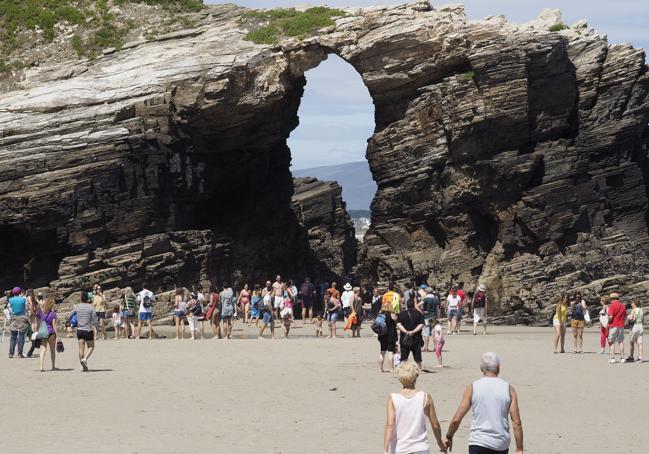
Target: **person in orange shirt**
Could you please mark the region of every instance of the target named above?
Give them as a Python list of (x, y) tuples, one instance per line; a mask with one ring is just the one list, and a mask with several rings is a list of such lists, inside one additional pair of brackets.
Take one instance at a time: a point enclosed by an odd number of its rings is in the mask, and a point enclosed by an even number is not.
[(382, 300), (382, 304), (390, 303), (392, 306), (393, 313), (397, 314), (401, 312), (401, 299), (400, 295), (396, 292), (395, 287), (395, 283), (391, 281), (388, 285), (388, 291), (383, 296)]

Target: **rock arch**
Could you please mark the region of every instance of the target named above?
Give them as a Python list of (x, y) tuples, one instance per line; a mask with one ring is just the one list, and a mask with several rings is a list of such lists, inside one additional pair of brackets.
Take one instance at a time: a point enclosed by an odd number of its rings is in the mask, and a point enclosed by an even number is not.
[(468, 22), (461, 7), (434, 8), (423, 2), (395, 7), (352, 9), (331, 28), (303, 40), (284, 40), (276, 46), (256, 46), (246, 41), (237, 19), (242, 9), (222, 5), (208, 26), (171, 35), (162, 41), (134, 43), (93, 63), (82, 62), (65, 71), (28, 73), (20, 91), (0, 96), (0, 226), (29, 222), (41, 230), (56, 229), (58, 242), (69, 251), (52, 286), (65, 297), (95, 279), (116, 287), (150, 278), (161, 288), (179, 279), (202, 280), (227, 276), (259, 278), (271, 271), (289, 272), (311, 268), (308, 241), (290, 205), (292, 191), (286, 139), (294, 126), (305, 73), (332, 51), (357, 68), (376, 105), (376, 129), (366, 153), (378, 190), (372, 206), (372, 225), (359, 256), (358, 273), (370, 280), (425, 278), (445, 286), (459, 278), (470, 288), (482, 279), (506, 312), (537, 313), (550, 294), (577, 288), (591, 295), (616, 285), (636, 295), (647, 293), (647, 168), (649, 76), (642, 51), (626, 45), (611, 45), (584, 24), (555, 34), (545, 20), (517, 26), (498, 18)]

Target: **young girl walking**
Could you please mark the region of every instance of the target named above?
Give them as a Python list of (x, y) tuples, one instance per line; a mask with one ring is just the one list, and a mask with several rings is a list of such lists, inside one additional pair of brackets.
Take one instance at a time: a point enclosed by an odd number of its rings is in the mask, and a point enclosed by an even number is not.
[(116, 304), (114, 307), (112, 316), (112, 320), (114, 329), (114, 339), (120, 339), (120, 332), (122, 325), (122, 313), (120, 309), (120, 305)]
[(436, 367), (441, 368), (443, 367), (442, 354), (442, 350), (445, 344), (445, 340), (442, 331), (442, 327), (436, 319), (435, 321), (435, 325), (433, 329), (433, 332), (435, 344), (435, 349), (434, 349), (438, 364)]

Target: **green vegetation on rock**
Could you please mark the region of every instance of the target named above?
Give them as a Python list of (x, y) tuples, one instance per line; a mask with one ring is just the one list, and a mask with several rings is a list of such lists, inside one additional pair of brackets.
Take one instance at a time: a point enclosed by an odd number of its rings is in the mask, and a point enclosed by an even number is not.
[(244, 38), (257, 44), (276, 44), (282, 36), (297, 37), (301, 39), (310, 35), (321, 28), (334, 25), (333, 17), (346, 16), (343, 11), (326, 7), (315, 7), (302, 11), (298, 11), (292, 8), (280, 8), (269, 10), (253, 10), (243, 13), (240, 22), (250, 30)]
[(569, 28), (566, 24), (562, 23), (558, 23), (549, 27), (548, 30), (551, 32), (558, 32), (565, 29)]
[(475, 72), (473, 71), (469, 71), (462, 74), (462, 75), (465, 80), (473, 80), (475, 77)]
[[(89, 31), (83, 34), (76, 33), (70, 44), (79, 57), (85, 56), (93, 59), (107, 48), (120, 48), (127, 33), (135, 24), (127, 20), (119, 20), (110, 8), (130, 3), (136, 3), (160, 6), (170, 13), (195, 12), (203, 8), (203, 0), (0, 0), (0, 63), (0, 73), (21, 67), (22, 62), (16, 60), (9, 62), (11, 54), (20, 47), (19, 33), (30, 30), (40, 30), (45, 41), (51, 41), (58, 35), (57, 24), (65, 24)], [(178, 23), (190, 23), (189, 19), (185, 18)]]

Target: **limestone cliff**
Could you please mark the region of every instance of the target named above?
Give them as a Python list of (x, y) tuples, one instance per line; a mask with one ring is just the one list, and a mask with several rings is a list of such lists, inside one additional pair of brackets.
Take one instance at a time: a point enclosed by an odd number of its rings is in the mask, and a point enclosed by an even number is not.
[(149, 276), (159, 288), (175, 278), (175, 266), (188, 279), (246, 276), (255, 280), (276, 271), (297, 276), (309, 269), (310, 243), (291, 207), (293, 189), (287, 136), (298, 124), (297, 110), (305, 82), (304, 73), (335, 52), (357, 69), (368, 88), (376, 107), (376, 129), (366, 153), (378, 190), (372, 205), (372, 225), (363, 245), (359, 266), (368, 281), (412, 278), (445, 283), (462, 280), (468, 288), (484, 280), (501, 311), (534, 314), (560, 292), (580, 288), (591, 294), (614, 285), (646, 297), (649, 267), (647, 222), (649, 81), (644, 51), (625, 45), (612, 45), (584, 23), (555, 33), (549, 29), (561, 19), (548, 13), (531, 24), (516, 25), (500, 17), (468, 22), (461, 6), (433, 7), (425, 2), (401, 6), (345, 9), (334, 25), (304, 39), (283, 39), (276, 45), (256, 45), (243, 39), (246, 32), (239, 20), (244, 10), (231, 5), (211, 7), (200, 27), (151, 40), (126, 44), (121, 51), (69, 65), (28, 70), (15, 83), (19, 90), (0, 94), (0, 273), (12, 280), (23, 276), (23, 265), (33, 258), (30, 279), (39, 276), (66, 296), (78, 287), (77, 274), (87, 281), (113, 276), (114, 285), (125, 285)]

